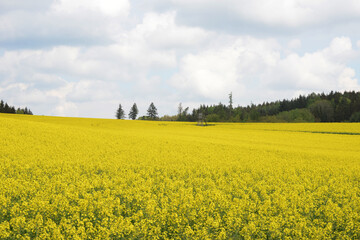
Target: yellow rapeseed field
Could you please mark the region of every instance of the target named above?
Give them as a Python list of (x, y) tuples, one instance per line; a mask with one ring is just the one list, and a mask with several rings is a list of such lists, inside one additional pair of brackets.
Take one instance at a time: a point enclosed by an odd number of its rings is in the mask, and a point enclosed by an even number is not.
[(360, 123), (299, 124), (225, 123), (201, 128), (193, 123), (67, 118), (0, 114), (0, 239), (228, 239), (360, 239)]

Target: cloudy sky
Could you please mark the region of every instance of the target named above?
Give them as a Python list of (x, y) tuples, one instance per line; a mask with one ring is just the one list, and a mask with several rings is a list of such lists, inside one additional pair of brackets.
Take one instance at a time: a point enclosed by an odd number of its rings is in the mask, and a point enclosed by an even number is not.
[(120, 102), (127, 112), (135, 101), (142, 115), (146, 114), (146, 110), (152, 101), (157, 107), (160, 115), (176, 113), (179, 102), (192, 108), (201, 104), (228, 103), (228, 93), (233, 92), (235, 106), (294, 97), (306, 93), (352, 90), (360, 90), (360, 1), (355, 0), (203, 0), (41, 0), (0, 0), (0, 98), (15, 106), (29, 106), (34, 114), (45, 115), (113, 118), (117, 107)]

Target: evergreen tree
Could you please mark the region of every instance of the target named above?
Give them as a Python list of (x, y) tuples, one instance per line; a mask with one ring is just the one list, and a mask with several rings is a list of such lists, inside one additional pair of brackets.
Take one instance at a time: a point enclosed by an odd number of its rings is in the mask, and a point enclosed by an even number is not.
[(158, 116), (157, 109), (153, 103), (154, 102), (152, 102), (149, 107), (147, 111), (149, 119), (150, 119), (154, 120), (158, 118)]
[(119, 104), (119, 107), (116, 113), (116, 118), (119, 119), (124, 119), (125, 116), (124, 111), (122, 108), (121, 104)]
[(131, 108), (130, 112), (129, 113), (129, 118), (133, 120), (135, 120), (138, 114), (138, 109), (136, 104), (135, 102)]
[(6, 102), (3, 110), (4, 113), (10, 113), (10, 108), (8, 104)]
[(4, 110), (4, 102), (2, 99), (0, 102), (0, 112), (3, 112)]
[(4, 113), (19, 114), (24, 114), (33, 115), (33, 114), (30, 109), (29, 110), (26, 106), (25, 109), (21, 108), (17, 108), (17, 109), (13, 106), (8, 105), (7, 103), (2, 100), (0, 102), (0, 113)]

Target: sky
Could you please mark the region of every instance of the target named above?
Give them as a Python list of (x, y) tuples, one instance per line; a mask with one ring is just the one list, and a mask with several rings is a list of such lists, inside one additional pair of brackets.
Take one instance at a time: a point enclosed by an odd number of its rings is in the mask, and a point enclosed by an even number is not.
[(141, 115), (146, 115), (146, 110), (152, 101), (157, 108), (159, 115), (175, 115), (180, 101), (183, 107), (195, 108), (202, 104), (228, 103), (228, 94), (232, 91), (234, 107), (296, 97), (301, 94), (351, 90), (360, 91), (360, 1), (356, 0), (205, 0), (52, 0), (0, 0), (0, 99), (18, 107), (28, 107), (37, 115), (108, 118), (115, 118), (115, 111), (120, 103), (127, 114), (133, 103), (137, 104)]

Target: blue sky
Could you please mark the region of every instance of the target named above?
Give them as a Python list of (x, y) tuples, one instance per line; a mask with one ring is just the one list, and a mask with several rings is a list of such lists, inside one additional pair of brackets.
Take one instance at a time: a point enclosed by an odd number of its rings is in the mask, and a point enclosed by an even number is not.
[(307, 93), (351, 90), (360, 91), (360, 2), (355, 0), (321, 0), (317, 1), (303, 0), (258, 0), (254, 1), (236, 0), (151, 0), (147, 1), (109, 0), (31, 0), (0, 0), (0, 98), (16, 106), (29, 106), (35, 114), (43, 115), (112, 118), (120, 102), (127, 113), (133, 103), (137, 103), (141, 115), (146, 114), (146, 110), (152, 101), (157, 107), (160, 115), (176, 113), (178, 104), (192, 108), (200, 104), (227, 103), (228, 92), (233, 92), (234, 105), (243, 105), (293, 97)]

